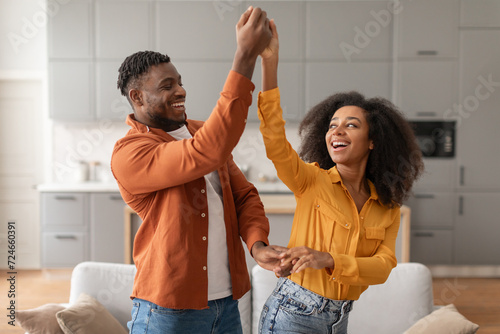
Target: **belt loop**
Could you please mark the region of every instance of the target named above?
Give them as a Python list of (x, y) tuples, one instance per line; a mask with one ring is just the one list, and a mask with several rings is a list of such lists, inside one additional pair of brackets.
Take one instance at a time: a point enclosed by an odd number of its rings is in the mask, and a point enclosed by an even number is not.
[(274, 293), (276, 293), (280, 290), (282, 286), (285, 282), (286, 278), (282, 277), (278, 279), (278, 282), (276, 288), (274, 289)]
[(318, 311), (318, 313), (320, 313), (324, 310), (326, 306), (329, 301), (330, 300), (326, 298), (322, 298), (322, 304)]
[(343, 313), (347, 313), (351, 311), (352, 307), (353, 300), (352, 302), (352, 300), (348, 300), (343, 303), (342, 308)]

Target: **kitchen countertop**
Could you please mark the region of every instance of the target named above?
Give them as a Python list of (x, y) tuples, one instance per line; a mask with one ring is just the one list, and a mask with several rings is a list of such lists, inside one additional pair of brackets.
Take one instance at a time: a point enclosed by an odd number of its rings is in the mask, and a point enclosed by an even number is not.
[[(70, 183), (47, 183), (38, 185), (37, 188), (40, 192), (108, 192), (119, 191), (117, 183), (113, 181), (114, 182), (92, 182)], [(290, 190), (281, 182), (252, 182), (259, 192), (259, 193), (266, 194), (270, 193), (275, 194), (292, 194)]]
[[(256, 182), (253, 183), (258, 190), (262, 201), (264, 205), (266, 213), (277, 214), (294, 214), (296, 204), (294, 195), (282, 182), (268, 182), (266, 183)], [(36, 189), (40, 192), (119, 192), (118, 185), (114, 182), (84, 182), (80, 183), (47, 183), (38, 185)]]

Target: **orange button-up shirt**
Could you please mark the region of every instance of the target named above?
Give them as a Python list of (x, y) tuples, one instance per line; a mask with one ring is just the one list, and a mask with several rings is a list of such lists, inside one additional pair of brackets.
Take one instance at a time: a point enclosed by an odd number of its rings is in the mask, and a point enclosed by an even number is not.
[(288, 247), (306, 246), (319, 251), (328, 252), (333, 257), (335, 265), (334, 270), (328, 269), (318, 270), (310, 268), (290, 276), (291, 280), (310, 290), (328, 298), (338, 300), (357, 300), (362, 292), (370, 285), (383, 283), (397, 263), (395, 255), (395, 244), (400, 222), (400, 207), (389, 209), (379, 201), (374, 185), (369, 181), (371, 195), (359, 213), (355, 203), (344, 185), (336, 167), (326, 170), (320, 168), (317, 163), (304, 163), (286, 139), (280, 101), (279, 88), (259, 93), (258, 111), (261, 122), (260, 130), (263, 136), (267, 154), (274, 164), (279, 177), (294, 193), (297, 203)]
[(226, 237), (233, 294), (233, 299), (239, 299), (251, 288), (241, 237), (249, 249), (258, 241), (268, 244), (269, 223), (257, 191), (247, 180), (232, 160), (231, 153), (243, 132), (254, 86), (250, 80), (231, 70), (215, 109), (206, 122), (188, 120), (187, 128), (194, 138), (177, 141), (161, 129), (149, 128), (135, 120), (133, 113), (126, 119), (131, 128), (125, 137), (116, 142), (112, 155), (111, 166), (123, 199), (140, 217), (143, 221), (135, 237), (133, 257), (137, 270), (131, 297), (147, 300), (163, 307), (179, 309), (207, 309), (208, 301), (207, 252), (208, 234), (208, 210), (205, 175), (217, 169), (222, 187)]

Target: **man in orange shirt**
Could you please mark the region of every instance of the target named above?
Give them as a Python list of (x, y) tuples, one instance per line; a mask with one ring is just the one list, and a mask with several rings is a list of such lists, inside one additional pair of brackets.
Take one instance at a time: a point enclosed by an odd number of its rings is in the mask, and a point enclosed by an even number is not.
[(186, 96), (181, 77), (167, 55), (149, 51), (135, 53), (124, 60), (119, 70), (118, 87), (133, 107), (134, 113), (128, 116), (127, 121), (131, 128), (124, 138), (117, 141), (113, 153), (111, 166), (122, 196), (129, 206), (136, 211), (143, 221), (135, 237), (133, 256), (137, 269), (132, 296), (133, 300), (132, 319), (128, 325), (131, 333), (242, 333), (237, 301), (249, 290), (250, 284), (241, 237), (255, 259), (263, 267), (271, 269), (278, 264), (277, 256), (284, 248), (268, 245), (269, 224), (257, 191), (245, 178), (232, 159), (231, 154), (244, 129), (254, 87), (251, 79), (257, 57), (267, 46), (272, 36), (266, 13), (259, 8), (250, 7), (241, 17), (237, 25), (237, 46), (232, 67), (216, 106), (206, 122), (187, 119), (184, 104)]

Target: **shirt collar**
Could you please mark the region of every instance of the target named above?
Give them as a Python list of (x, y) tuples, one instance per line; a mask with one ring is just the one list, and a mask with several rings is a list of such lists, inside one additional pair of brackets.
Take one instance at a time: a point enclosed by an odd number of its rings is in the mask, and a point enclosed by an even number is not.
[[(339, 183), (346, 190), (347, 190), (342, 182), (342, 180), (336, 166), (334, 166), (328, 171), (332, 184), (335, 183)], [(377, 192), (375, 186), (371, 180), (368, 180), (368, 184), (370, 189), (370, 199), (376, 200), (380, 199)]]

